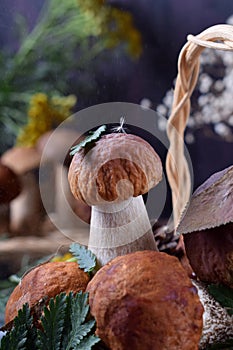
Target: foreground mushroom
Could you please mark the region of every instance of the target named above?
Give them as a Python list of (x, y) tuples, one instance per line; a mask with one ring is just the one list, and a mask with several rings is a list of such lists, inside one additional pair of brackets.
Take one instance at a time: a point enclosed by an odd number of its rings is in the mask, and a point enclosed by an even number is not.
[(62, 292), (68, 293), (72, 291), (72, 292), (76, 293), (80, 291), (85, 291), (87, 285), (89, 281), (89, 275), (79, 268), (77, 262), (49, 262), (37, 266), (27, 273), (13, 291), (8, 300), (5, 311), (5, 322), (6, 324), (11, 321), (17, 316), (18, 312), (26, 302), (32, 308), (38, 306), (43, 311), (43, 306), (48, 304), (50, 299)]
[(165, 349), (180, 350), (197, 350), (202, 331), (202, 318), (203, 308), (199, 300), (196, 288), (192, 284), (177, 258), (168, 255), (164, 253), (151, 251), (141, 251), (117, 257), (100, 269), (89, 283), (87, 288), (91, 312), (97, 323), (97, 334), (110, 349), (126, 350), (130, 349), (141, 350)]
[(178, 226), (177, 231), (184, 235), (184, 240), (187, 256), (194, 271), (201, 281), (212, 283), (221, 283), (233, 288), (233, 197), (233, 165), (213, 175), (196, 190), (193, 195), (188, 210)]
[(122, 133), (113, 133), (101, 137), (88, 152), (86, 148), (81, 148), (73, 157), (69, 170), (68, 177), (71, 190), (74, 196), (92, 207), (90, 227), (89, 249), (95, 253), (100, 264), (104, 265), (114, 257), (135, 251), (148, 249), (157, 250), (150, 223), (146, 209), (143, 201), (142, 194), (146, 193), (160, 181), (162, 177), (162, 165), (159, 157), (152, 147), (140, 137), (134, 135)]

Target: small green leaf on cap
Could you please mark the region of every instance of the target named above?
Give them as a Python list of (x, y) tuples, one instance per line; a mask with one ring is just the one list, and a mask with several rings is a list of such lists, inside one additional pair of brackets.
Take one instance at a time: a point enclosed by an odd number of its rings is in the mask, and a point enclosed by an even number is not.
[(94, 254), (89, 250), (85, 247), (80, 245), (77, 243), (72, 243), (69, 250), (77, 260), (79, 267), (85, 271), (83, 272), (91, 272), (96, 266), (96, 258)]
[(101, 125), (96, 131), (92, 132), (82, 141), (78, 144), (72, 147), (71, 146), (71, 150), (70, 155), (73, 155), (77, 153), (81, 148), (85, 148), (87, 145), (88, 144), (94, 141), (94, 142), (98, 140), (101, 136), (101, 135), (106, 129), (106, 125)]

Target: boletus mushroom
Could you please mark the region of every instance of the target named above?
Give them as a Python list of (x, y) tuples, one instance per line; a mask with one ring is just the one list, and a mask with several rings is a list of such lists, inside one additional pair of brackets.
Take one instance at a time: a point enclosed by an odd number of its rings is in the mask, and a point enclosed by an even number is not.
[[(33, 308), (37, 307), (37, 311), (41, 310), (42, 314), (43, 306), (48, 304), (50, 299), (62, 292), (68, 293), (72, 292), (76, 293), (80, 291), (85, 291), (87, 285), (90, 279), (89, 275), (79, 268), (77, 262), (48, 262), (37, 266), (27, 273), (13, 291), (8, 300), (5, 311), (5, 322), (6, 324), (12, 321), (17, 316), (18, 312), (26, 302), (30, 306), (28, 307)], [(40, 316), (38, 313), (38, 319)]]
[(146, 193), (160, 181), (162, 177), (162, 165), (159, 157), (150, 144), (143, 139), (135, 135), (123, 133), (113, 133), (102, 136), (88, 152), (84, 147), (75, 153), (69, 168), (68, 177), (71, 190), (74, 196), (92, 207), (91, 215), (89, 244), (88, 247), (95, 254), (100, 265), (104, 265), (114, 257), (135, 251), (148, 249), (157, 250), (146, 208), (143, 201), (142, 194)]
[(96, 320), (97, 328), (96, 333), (110, 349), (126, 350), (130, 349), (139, 350), (165, 349), (178, 350), (197, 350), (202, 332), (203, 320), (202, 321), (203, 307), (198, 296), (197, 291), (177, 258), (161, 252), (151, 251), (139, 251), (122, 256), (118, 256), (100, 269), (88, 284), (90, 310)]
[(199, 279), (204, 282), (211, 283), (217, 283), (224, 284), (233, 289), (233, 165), (223, 170), (214, 174), (201, 185), (194, 193), (192, 197), (187, 211), (178, 226), (177, 231), (184, 236), (184, 242), (187, 256), (194, 271)]

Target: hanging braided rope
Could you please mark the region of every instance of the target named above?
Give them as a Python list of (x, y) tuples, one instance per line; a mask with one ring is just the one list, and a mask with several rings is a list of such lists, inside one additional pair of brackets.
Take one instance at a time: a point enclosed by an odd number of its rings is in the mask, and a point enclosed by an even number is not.
[(195, 87), (198, 78), (200, 61), (199, 57), (204, 48), (209, 48), (225, 50), (233, 50), (233, 26), (224, 24), (211, 27), (196, 36), (189, 35), (185, 44), (180, 53), (178, 61), (178, 73), (174, 93), (173, 104), (171, 114), (168, 121), (167, 132), (170, 143), (166, 161), (166, 168), (168, 180), (172, 191), (173, 217), (174, 227), (176, 228), (182, 213), (189, 200), (191, 193), (191, 180), (190, 173), (187, 161), (184, 155), (184, 133), (190, 112), (190, 98)]

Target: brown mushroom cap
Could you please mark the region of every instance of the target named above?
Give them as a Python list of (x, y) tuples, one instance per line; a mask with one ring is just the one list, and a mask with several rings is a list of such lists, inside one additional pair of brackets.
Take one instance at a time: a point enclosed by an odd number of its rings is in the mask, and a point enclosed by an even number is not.
[(4, 165), (0, 162), (0, 204), (4, 204), (8, 203), (16, 197), (18, 196), (21, 190), (21, 184), (19, 179), (17, 175), (8, 167)]
[(5, 313), (5, 322), (7, 323), (14, 319), (18, 312), (26, 302), (32, 307), (43, 301), (45, 305), (50, 301), (48, 300), (62, 292), (68, 293), (72, 291), (76, 293), (80, 291), (85, 291), (87, 285), (89, 281), (89, 275), (79, 268), (76, 262), (49, 262), (44, 264), (43, 264), (36, 267), (23, 277), (22, 281), (16, 287), (10, 296), (7, 303)]
[(161, 253), (153, 251), (141, 251), (116, 258), (100, 269), (89, 283), (87, 288), (91, 312), (97, 321), (97, 334), (109, 348), (121, 350), (128, 349), (142, 350), (149, 349), (170, 349), (197, 350), (202, 331), (202, 318), (203, 308), (200, 302), (197, 292), (177, 258)]
[(100, 140), (96, 142), (95, 146), (86, 154), (84, 148), (75, 154), (71, 163), (68, 176), (71, 190), (74, 196), (79, 199), (90, 205), (97, 205), (102, 203), (125, 199), (127, 199), (132, 196), (136, 197), (147, 192), (161, 180), (162, 176), (162, 166), (161, 161), (158, 155), (150, 145), (146, 141), (139, 137), (131, 134), (119, 133), (114, 133), (103, 136)]
[(41, 156), (40, 154), (35, 148), (31, 147), (14, 147), (6, 151), (2, 156), (2, 163), (7, 166), (11, 168), (16, 174), (21, 175), (31, 170), (39, 167), (40, 163)]
[(223, 170), (214, 174), (205, 181), (194, 193), (192, 197), (187, 211), (178, 226), (177, 231), (182, 234), (186, 234), (186, 233), (208, 229), (222, 225), (233, 221), (233, 165)]
[(233, 165), (219, 172), (214, 174), (195, 191), (192, 197), (187, 211), (178, 226), (177, 231), (184, 235), (184, 240), (185, 248), (191, 267), (201, 281), (209, 283), (221, 283), (233, 288), (233, 196)]
[(193, 232), (184, 235), (184, 241), (186, 253), (192, 268), (195, 273), (201, 281), (209, 283), (221, 283), (233, 289), (233, 223), (229, 223), (215, 228)]

